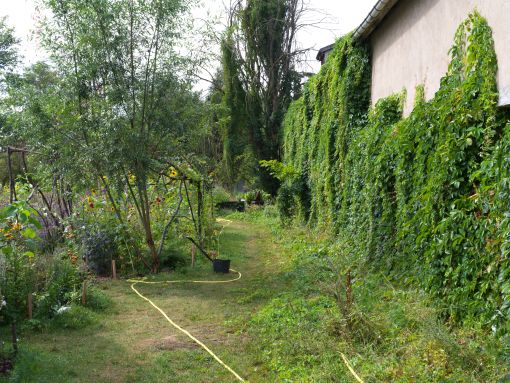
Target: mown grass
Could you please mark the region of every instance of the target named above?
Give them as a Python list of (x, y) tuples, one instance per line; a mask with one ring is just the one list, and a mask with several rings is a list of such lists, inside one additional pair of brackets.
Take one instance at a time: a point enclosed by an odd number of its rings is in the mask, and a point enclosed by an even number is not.
[[(113, 302), (106, 311), (77, 308), (76, 315), (69, 314), (38, 330), (26, 328), (20, 335), (20, 351), (15, 370), (10, 377), (0, 379), (7, 382), (138, 382), (235, 382), (235, 378), (195, 344), (175, 330), (154, 308), (134, 294), (126, 280), (100, 282), (99, 287)], [(253, 382), (269, 382), (278, 380), (268, 369), (263, 368), (257, 355), (245, 352), (250, 339), (240, 330), (245, 321), (272, 297), (273, 293), (282, 290), (282, 283), (278, 275), (283, 270), (277, 259), (284, 256), (272, 242), (267, 227), (236, 221), (226, 228), (220, 239), (220, 257), (232, 259), (232, 266), (244, 274), (240, 281), (229, 284), (205, 285), (193, 284), (151, 285), (138, 284), (137, 289), (152, 300), (174, 320), (206, 344), (221, 358), (242, 376)], [(183, 267), (176, 272), (159, 274), (150, 280), (212, 280), (231, 279), (232, 275), (226, 276), (214, 274), (209, 262), (200, 257), (195, 268)], [(8, 339), (8, 329), (3, 329), (3, 339)]]
[[(365, 382), (497, 382), (510, 372), (510, 342), (495, 338), (476, 324), (463, 327), (451, 327), (438, 316), (438, 309), (425, 293), (413, 289), (395, 286), (375, 270), (354, 277), (352, 319), (348, 331), (331, 287), (337, 276), (324, 255), (339, 247), (325, 233), (312, 233), (303, 227), (281, 228), (272, 209), (266, 209), (244, 214), (229, 215), (234, 222), (224, 230), (220, 244), (220, 254), (232, 260), (232, 266), (243, 273), (243, 278), (237, 283), (210, 285), (186, 284), (160, 285), (137, 285), (138, 289), (157, 304), (174, 320), (200, 339), (249, 382), (356, 382), (340, 357), (342, 352)], [(63, 323), (55, 323), (39, 330), (25, 329), (21, 334), (21, 351), (13, 375), (0, 380), (12, 382), (194, 382), (232, 382), (237, 381), (207, 354), (171, 327), (159, 313), (133, 293), (127, 281), (106, 281), (98, 286), (112, 301), (106, 310), (83, 309)], [(151, 279), (218, 279), (231, 278), (212, 273), (210, 265), (201, 258), (196, 268), (185, 267), (176, 272), (161, 274)], [(96, 304), (104, 309), (104, 300)]]

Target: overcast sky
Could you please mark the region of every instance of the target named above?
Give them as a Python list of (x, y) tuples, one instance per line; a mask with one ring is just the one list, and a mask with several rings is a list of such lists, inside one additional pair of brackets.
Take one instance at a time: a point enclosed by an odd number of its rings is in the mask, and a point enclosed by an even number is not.
[[(331, 44), (338, 37), (350, 31), (360, 24), (377, 0), (306, 0), (309, 4), (309, 8), (316, 11), (310, 11), (309, 19), (316, 21), (322, 19), (324, 14), (330, 15), (321, 23), (320, 28), (308, 28), (302, 31), (298, 37), (298, 42), (302, 48), (314, 48), (307, 59), (313, 71), (318, 71), (319, 65), (315, 60), (317, 50), (324, 46)], [(33, 36), (33, 31), (37, 11), (33, 0), (0, 0), (0, 17), (7, 16), (9, 25), (15, 28), (16, 34), (21, 40), (21, 52), (27, 65), (45, 58), (44, 52), (42, 52)], [(201, 0), (202, 5), (193, 11), (193, 15), (198, 19), (211, 19), (211, 14), (221, 18), (224, 13), (224, 0)]]

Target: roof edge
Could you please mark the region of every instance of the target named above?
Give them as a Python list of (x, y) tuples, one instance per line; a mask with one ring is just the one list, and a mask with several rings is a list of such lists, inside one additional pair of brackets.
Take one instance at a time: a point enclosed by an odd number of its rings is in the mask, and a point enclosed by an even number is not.
[(333, 49), (335, 45), (335, 43), (334, 43), (332, 44), (331, 44), (321, 48), (318, 52), (315, 60), (322, 61), (323, 58), (325, 54)]
[(362, 40), (368, 38), (373, 31), (396, 4), (399, 0), (378, 0), (377, 2), (370, 12), (358, 28), (354, 31), (353, 36), (353, 40)]

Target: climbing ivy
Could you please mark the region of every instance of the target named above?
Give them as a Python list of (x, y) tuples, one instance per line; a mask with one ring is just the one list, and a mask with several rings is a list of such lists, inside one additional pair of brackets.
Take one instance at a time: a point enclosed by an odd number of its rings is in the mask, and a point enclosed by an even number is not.
[(342, 189), (338, 187), (341, 182), (348, 145), (354, 133), (365, 121), (370, 99), (369, 91), (370, 71), (368, 51), (365, 46), (353, 44), (350, 35), (338, 41), (326, 64), (322, 68), (320, 74), (314, 77), (306, 84), (303, 97), (291, 104), (284, 123), (284, 153), (286, 160), (302, 176), (286, 183), (282, 188), (280, 195), (289, 195), (289, 188), (296, 191), (294, 203), (298, 205), (299, 216), (304, 220), (326, 226), (333, 226), (336, 212), (340, 206), (338, 192)]
[(451, 62), (439, 90), (431, 101), (425, 101), (423, 86), (418, 87), (414, 110), (407, 118), (401, 118), (406, 92), (381, 100), (369, 111), (370, 69), (368, 51), (348, 36), (340, 40), (320, 72), (306, 85), (304, 96), (290, 107), (285, 120), (285, 163), (293, 166), (301, 176), (287, 180), (281, 190), (280, 199), (283, 213), (296, 215), (310, 224), (326, 227), (354, 238), (366, 260), (401, 280), (420, 284), (441, 300), (445, 315), (452, 321), (475, 319), (501, 332), (510, 320), (510, 157), (510, 129), (508, 112), (497, 107), (498, 97), (496, 80), (497, 63), (491, 29), (484, 18), (475, 11), (460, 25), (450, 52)]

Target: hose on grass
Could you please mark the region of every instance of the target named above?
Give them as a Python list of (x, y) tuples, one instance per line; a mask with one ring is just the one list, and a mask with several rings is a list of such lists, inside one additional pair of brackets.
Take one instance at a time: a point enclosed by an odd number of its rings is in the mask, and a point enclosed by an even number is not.
[[(233, 375), (239, 382), (246, 382), (243, 378), (224, 362), (211, 350), (202, 342), (186, 330), (181, 327), (170, 318), (169, 318), (167, 314), (151, 300), (140, 293), (135, 286), (138, 284), (167, 284), (186, 283), (209, 284), (223, 284), (236, 282), (242, 278), (242, 274), (238, 271), (234, 269), (230, 269), (230, 271), (238, 274), (238, 277), (232, 279), (219, 281), (197, 280), (148, 281), (141, 279), (129, 279), (128, 282), (132, 283), (131, 288), (139, 297), (148, 302), (175, 328), (184, 334), (197, 344), (209, 354), (223, 367)], [(360, 383), (365, 383), (356, 373), (343, 353), (340, 353), (343, 361), (354, 378)], [(222, 228), (222, 233), (224, 228), (224, 227), (231, 223), (231, 221), (223, 220), (229, 223)]]
[(238, 274), (237, 278), (223, 281), (193, 281), (183, 280), (154, 282), (141, 280), (127, 280), (132, 283), (131, 288), (138, 296), (151, 304), (155, 309), (159, 311), (168, 322), (176, 329), (184, 334), (197, 344), (215, 359), (218, 363), (232, 374), (239, 382), (245, 382), (245, 380), (223, 361), (210, 349), (202, 342), (186, 330), (181, 327), (170, 318), (169, 318), (167, 314), (151, 300), (140, 293), (135, 286), (140, 283), (143, 284), (161, 284), (184, 283), (216, 284), (229, 283), (236, 282), (242, 278), (242, 274), (234, 269), (230, 270)]
[(364, 381), (359, 377), (350, 364), (348, 360), (344, 354), (342, 353), (340, 353), (345, 365), (346, 365), (350, 372), (359, 383), (364, 383)]
[[(184, 334), (197, 344), (216, 360), (219, 364), (232, 374), (239, 382), (246, 382), (243, 378), (224, 362), (209, 348), (202, 342), (176, 323), (159, 307), (151, 300), (140, 293), (135, 286), (138, 284), (167, 284), (186, 283), (209, 284), (222, 284), (235, 282), (241, 279), (242, 275), (238, 270), (230, 269), (231, 272), (237, 273), (237, 277), (232, 279), (219, 281), (197, 280), (188, 280), (154, 281), (147, 281), (143, 279), (140, 280), (136, 279), (130, 279), (127, 281), (131, 283), (131, 289), (141, 298), (148, 302), (175, 328), (179, 331)], [(227, 220), (221, 220), (229, 223), (223, 226), (222, 231), (223, 232), (224, 227), (232, 222)]]

